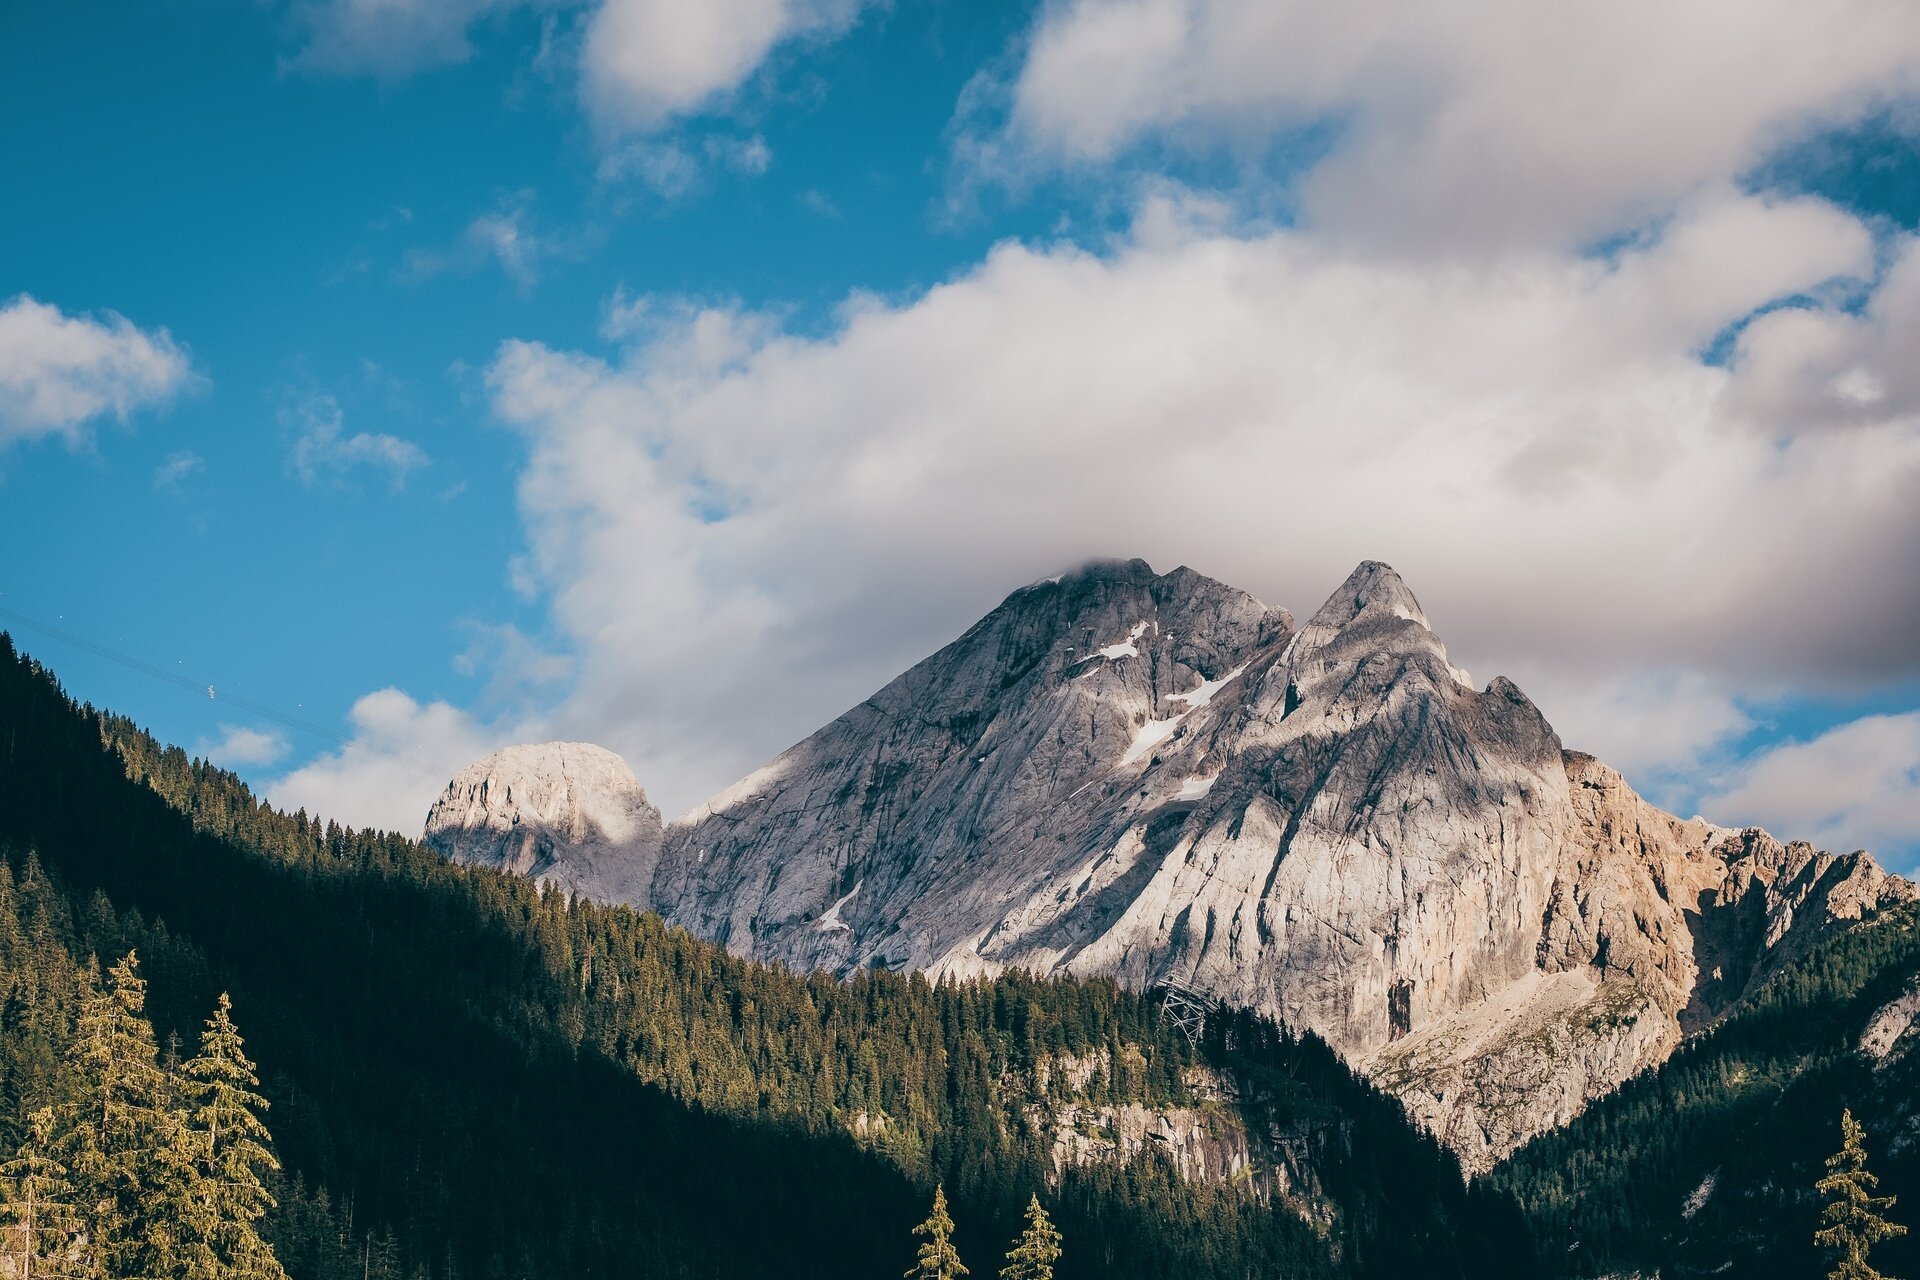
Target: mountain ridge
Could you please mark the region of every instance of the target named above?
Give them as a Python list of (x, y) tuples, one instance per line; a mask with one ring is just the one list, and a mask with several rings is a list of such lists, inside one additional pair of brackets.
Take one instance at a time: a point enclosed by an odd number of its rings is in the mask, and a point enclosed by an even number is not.
[[(1386, 563), (1365, 560), (1306, 622), (1184, 567), (1163, 575), (1135, 560), (1102, 562), (1016, 591), (960, 637), (684, 819), (665, 827), (642, 905), (743, 955), (845, 974), (874, 964), (960, 978), (1017, 969), (1115, 977), (1135, 988), (1172, 980), (1317, 1032), (1479, 1169), (1669, 1053), (1690, 1027), (1710, 1024), (1781, 955), (1796, 954), (1833, 923), (1865, 918), (1914, 892), (1863, 854), (1831, 855), (1661, 814), (1591, 757), (1565, 751), (1545, 716), (1504, 676), (1478, 690), (1448, 656), (1411, 589)], [(461, 832), (442, 825), (426, 840), (448, 849)]]

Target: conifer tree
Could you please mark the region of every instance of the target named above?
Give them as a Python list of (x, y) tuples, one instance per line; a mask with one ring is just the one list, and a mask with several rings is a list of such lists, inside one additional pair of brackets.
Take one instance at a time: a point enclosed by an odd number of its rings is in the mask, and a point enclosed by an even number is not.
[(954, 1225), (949, 1213), (943, 1185), (937, 1186), (930, 1217), (912, 1230), (914, 1235), (928, 1237), (927, 1241), (919, 1246), (916, 1265), (904, 1274), (907, 1280), (952, 1280), (970, 1273), (962, 1263), (951, 1241)]
[(1027, 1225), (1007, 1257), (1007, 1264), (1000, 1273), (1002, 1280), (1053, 1280), (1053, 1267), (1061, 1255), (1060, 1235), (1035, 1194), (1031, 1199), (1026, 1214)]
[(399, 1244), (391, 1228), (387, 1227), (377, 1234), (369, 1233), (365, 1241), (363, 1260), (363, 1276), (368, 1280), (402, 1280), (402, 1276)]
[(168, 1277), (182, 1273), (190, 1241), (203, 1230), (187, 1131), (170, 1104), (172, 1088), (158, 1062), (154, 1031), (145, 1018), (145, 985), (132, 952), (109, 972), (107, 985), (84, 1000), (68, 1055), (68, 1066), (80, 1088), (79, 1100), (65, 1120), (55, 1151), (73, 1184), (80, 1227), (93, 1246), (89, 1253), (98, 1272), (110, 1276)]
[(5, 1250), (0, 1255), (9, 1258), (11, 1274), (21, 1280), (50, 1280), (92, 1270), (84, 1256), (65, 1168), (51, 1153), (55, 1115), (50, 1108), (41, 1108), (30, 1117), (26, 1135), (14, 1157), (0, 1166), (0, 1209), (9, 1221), (10, 1231)]
[(258, 1094), (256, 1069), (244, 1052), (244, 1043), (231, 1018), (231, 999), (223, 992), (201, 1036), (198, 1054), (183, 1067), (190, 1108), (186, 1122), (192, 1144), (198, 1193), (203, 1199), (203, 1250), (190, 1273), (218, 1280), (284, 1280), (284, 1270), (256, 1228), (259, 1220), (275, 1203), (262, 1178), (279, 1170), (267, 1128), (260, 1116), (269, 1104)]
[(1816, 1184), (1816, 1190), (1827, 1199), (1821, 1219), (1826, 1225), (1814, 1235), (1816, 1243), (1839, 1253), (1838, 1263), (1829, 1274), (1829, 1280), (1887, 1280), (1868, 1263), (1868, 1253), (1874, 1244), (1906, 1234), (1906, 1228), (1888, 1220), (1884, 1214), (1893, 1207), (1896, 1197), (1872, 1195), (1879, 1179), (1867, 1169), (1864, 1130), (1847, 1109), (1842, 1116), (1843, 1143), (1840, 1151), (1825, 1161), (1830, 1173)]

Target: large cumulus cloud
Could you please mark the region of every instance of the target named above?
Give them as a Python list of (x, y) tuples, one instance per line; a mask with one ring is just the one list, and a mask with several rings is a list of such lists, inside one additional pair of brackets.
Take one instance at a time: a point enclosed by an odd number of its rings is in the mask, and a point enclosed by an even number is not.
[[(689, 802), (807, 731), (954, 634), (1013, 586), (1083, 557), (1120, 554), (1191, 565), (1297, 609), (1310, 609), (1360, 557), (1386, 557), (1408, 576), (1465, 663), (1525, 675), (1570, 740), (1650, 767), (1691, 758), (1745, 723), (1734, 694), (1848, 685), (1911, 674), (1920, 609), (1920, 435), (1907, 408), (1830, 429), (1785, 432), (1757, 399), (1749, 364), (1711, 365), (1699, 354), (1716, 334), (1768, 303), (1874, 274), (1873, 244), (1861, 225), (1827, 205), (1716, 193), (1681, 210), (1660, 236), (1609, 261), (1545, 253), (1513, 257), (1499, 271), (1370, 256), (1307, 232), (1219, 227), (1204, 207), (1157, 198), (1110, 252), (1008, 243), (966, 275), (901, 304), (854, 297), (831, 335), (801, 339), (751, 312), (666, 306), (643, 340), (611, 357), (508, 342), (488, 373), (497, 413), (524, 434), (530, 456), (520, 489), (533, 577), (583, 656), (578, 694), (554, 719), (617, 746), (670, 802)], [(1686, 690), (1693, 715), (1621, 714), (1636, 689)], [(1898, 378), (1896, 356), (1861, 338), (1857, 377)], [(1872, 306), (1844, 323), (1872, 328)]]

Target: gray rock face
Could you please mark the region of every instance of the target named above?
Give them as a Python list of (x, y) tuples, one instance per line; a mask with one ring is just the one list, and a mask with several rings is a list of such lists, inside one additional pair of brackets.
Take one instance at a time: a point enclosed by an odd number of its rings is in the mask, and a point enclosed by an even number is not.
[[(670, 830), (652, 898), (674, 921), (747, 955), (845, 971), (869, 964), (922, 968), (961, 967), (983, 933), (1124, 834), (1131, 786), (1150, 768), (1172, 777), (1146, 744), (1178, 717), (1203, 714), (1216, 686), (1290, 634), (1288, 616), (1184, 568), (1160, 577), (1137, 561), (1103, 565), (1019, 592), (953, 643)], [(1093, 936), (1101, 916), (1123, 907), (1128, 887), (1101, 886), (1060, 924), (1060, 931)]]
[(494, 867), (534, 878), (573, 894), (614, 901), (644, 901), (664, 835), (659, 811), (650, 804), (625, 762), (612, 752), (590, 744), (550, 743), (509, 747), (494, 753), (459, 773), (429, 812), (423, 841), (453, 861)]
[(650, 903), (675, 923), (759, 959), (844, 972), (875, 964), (961, 977), (1006, 969), (1113, 975), (1136, 987), (1173, 979), (1319, 1033), (1479, 1169), (1664, 1055), (1821, 935), (1914, 894), (1861, 853), (1839, 857), (1661, 814), (1591, 757), (1567, 753), (1541, 713), (1504, 678), (1478, 690), (1449, 660), (1411, 592), (1385, 564), (1363, 563), (1306, 624), (1184, 568), (1161, 576), (1138, 561), (1103, 564), (1017, 592), (958, 640), (668, 830), (647, 891), (605, 895)]

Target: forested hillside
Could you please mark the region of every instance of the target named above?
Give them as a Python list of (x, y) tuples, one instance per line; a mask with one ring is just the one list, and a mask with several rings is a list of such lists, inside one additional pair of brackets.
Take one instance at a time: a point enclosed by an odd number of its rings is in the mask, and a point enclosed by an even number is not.
[[(337, 1276), (898, 1276), (936, 1181), (949, 1191), (961, 1254), (978, 1275), (992, 1274), (1036, 1192), (1065, 1235), (1060, 1277), (1526, 1274), (1525, 1231), (1499, 1193), (1466, 1191), (1452, 1161), (1318, 1044), (1241, 1015), (1217, 1018), (1197, 1049), (1160, 1021), (1155, 1001), (1100, 982), (1000, 981), (941, 986), (879, 970), (842, 982), (747, 963), (630, 910), (569, 901), (514, 877), (450, 865), (405, 839), (273, 812), (234, 778), (65, 697), (48, 673), (0, 639), (0, 836), (16, 886), (16, 926), (30, 950), (4, 955), (10, 997), (0, 1012), (0, 1133), (16, 1143), (22, 1116), (51, 1087), (76, 1005), (93, 988), (89, 957), (142, 956), (157, 1034), (191, 1036), (223, 990), (260, 1068), (285, 1177), (265, 1230), (296, 1280)], [(1191, 1109), (1245, 1135), (1268, 1167), (1228, 1182), (1184, 1180), (1152, 1149), (1132, 1161), (1056, 1166), (1050, 1118), (1073, 1106), (1083, 1118), (1122, 1103)], [(1203, 1066), (1240, 1098), (1195, 1092)]]
[[(1591, 1108), (1562, 1130), (1537, 1138), (1494, 1172), (1491, 1180), (1520, 1199), (1534, 1224), (1541, 1258), (1552, 1272), (1585, 1276), (1661, 1268), (1665, 1276), (1801, 1277), (1825, 1274), (1829, 1262), (1812, 1244), (1821, 1211), (1813, 1186), (1841, 1141), (1841, 1111), (1848, 1108), (1865, 1123), (1874, 1171), (1898, 1201), (1893, 1218), (1920, 1228), (1920, 1058), (1904, 1020), (1888, 1028), (1888, 1041), (1862, 1050), (1862, 1034), (1873, 1015), (1920, 983), (1920, 908), (1905, 907), (1881, 920), (1836, 936), (1771, 980), (1729, 1021)], [(1911, 1234), (1881, 1246), (1874, 1264), (1891, 1276), (1920, 1274), (1920, 1238)]]

